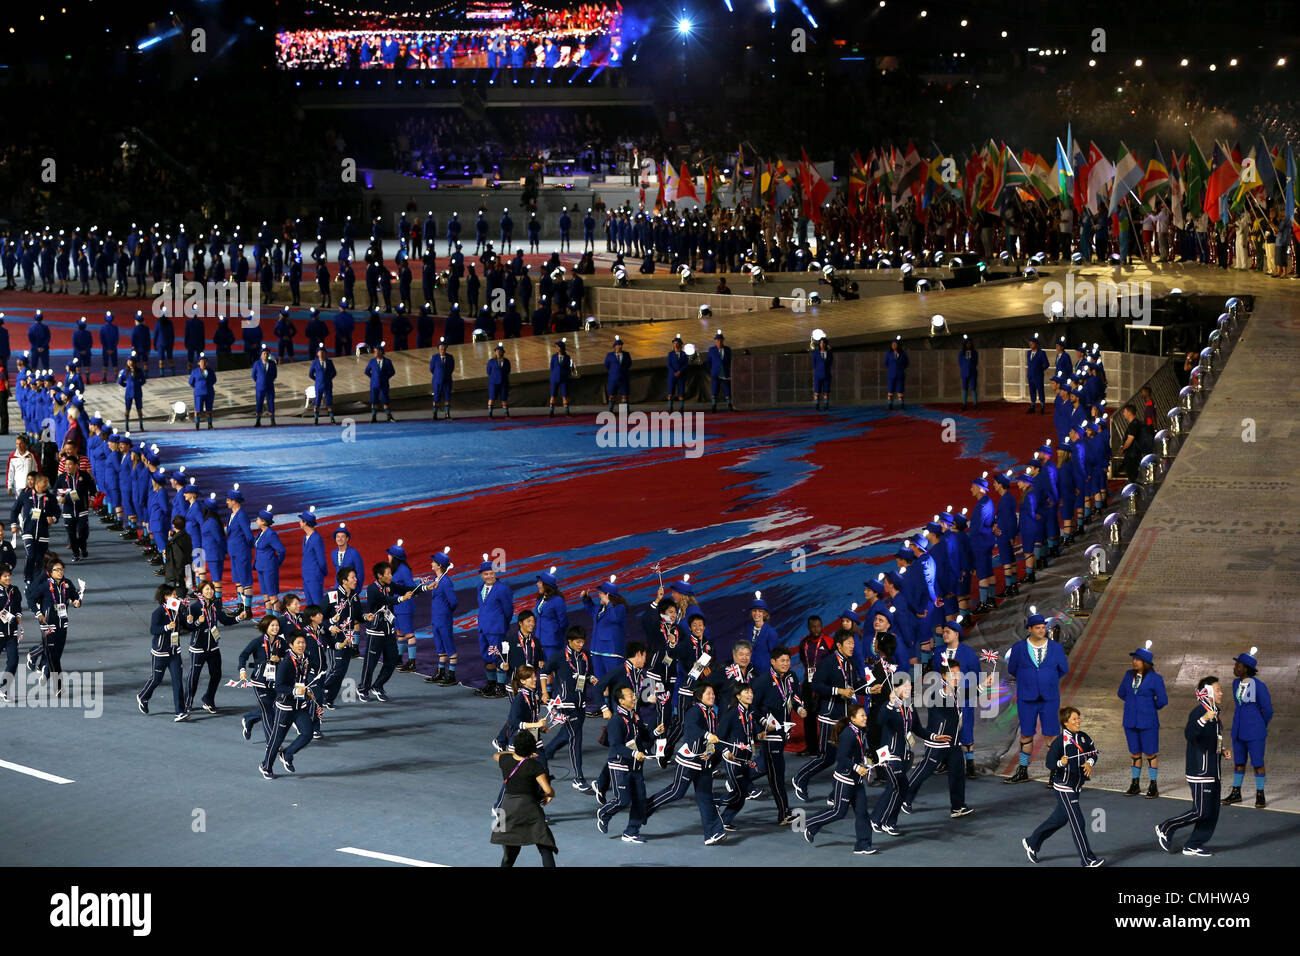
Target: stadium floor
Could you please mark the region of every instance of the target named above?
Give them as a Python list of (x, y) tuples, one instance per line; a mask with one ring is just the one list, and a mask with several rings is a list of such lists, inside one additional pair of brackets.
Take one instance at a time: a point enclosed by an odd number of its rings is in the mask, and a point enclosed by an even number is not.
[[(739, 633), (750, 591), (763, 589), (781, 635), (797, 636), (810, 611), (828, 618), (860, 594), (864, 568), (886, 567), (895, 543), (945, 503), (962, 507), (971, 474), (1020, 461), (1041, 436), (1027, 434), (1022, 408), (994, 405), (963, 416), (950, 408), (914, 408), (892, 416), (880, 408), (710, 416), (703, 456), (689, 460), (677, 448), (635, 453), (595, 447), (590, 416), (526, 425), (547, 430), (521, 441), (516, 422), (405, 423), (357, 429), (357, 443), (382, 442), (384, 447), (344, 449), (344, 461), (370, 463), (339, 481), (337, 437), (304, 426), (257, 433), (230, 429), (202, 434), (204, 449), (189, 448), (192, 432), (154, 433), (167, 464), (186, 462), (210, 491), (241, 480), (254, 510), (271, 500), (286, 515), (315, 503), (325, 529), (345, 517), (368, 564), (401, 536), (419, 573), (429, 552), (447, 543), (466, 568), (487, 548), (504, 547), (518, 607), (535, 570), (555, 562), (572, 607), (578, 590), (617, 572), (635, 609), (644, 604), (656, 584), (655, 561), (667, 576), (690, 570), (721, 646)], [(391, 703), (347, 703), (325, 717), (325, 737), (299, 754), (297, 775), (265, 782), (256, 771), (263, 748), (240, 737), (237, 715), (253, 705), (250, 691), (227, 687), (218, 692), (219, 716), (197, 712), (188, 724), (171, 723), (168, 685), (154, 695), (152, 717), (139, 715), (132, 698), (147, 677), (147, 621), (157, 580), (127, 544), (93, 522), (90, 561), (68, 568), (89, 587), (64, 658), (69, 669), (103, 675), (102, 717), (88, 720), (78, 708), (6, 707), (0, 760), (73, 781), (62, 785), (0, 765), (0, 801), (23, 810), (0, 821), (0, 863), (55, 865), (379, 865), (384, 861), (339, 852), (351, 848), (439, 864), (495, 865), (500, 853), (489, 844), (490, 810), (499, 782), (489, 743), (504, 717), (505, 705), (397, 673), (389, 684)], [(593, 799), (571, 790), (564, 770), (552, 812), (561, 865), (777, 863), (1026, 865), (1018, 840), (1052, 810), (1053, 800), (1040, 783), (1008, 787), (988, 773), (968, 786), (969, 819), (948, 821), (942, 780), (930, 782), (901, 837), (876, 840), (884, 853), (861, 861), (851, 856), (852, 825), (847, 819), (820, 835), (816, 849), (774, 826), (770, 799), (747, 806), (738, 832), (721, 847), (703, 847), (694, 802), (684, 800), (651, 821), (645, 846), (631, 847), (595, 832)], [(1112, 863), (1143, 866), (1205, 864), (1158, 852), (1150, 827), (1185, 807), (1177, 758), (1167, 761), (1163, 787), (1174, 799), (1147, 801), (1089, 789), (1083, 804), (1094, 816), (1093, 846)], [(1226, 807), (1215, 839), (1216, 864), (1289, 864), (1300, 850), (1300, 821), (1289, 814)], [(1015, 631), (1016, 607), (999, 626), (982, 623), (970, 641), (1003, 649)], [(224, 667), (227, 679), (251, 630), (246, 624), (227, 630)], [(1007, 744), (1007, 726), (976, 732), (993, 765)], [(281, 529), (288, 550), (282, 587), (297, 584), (298, 532)], [(1046, 846), (1045, 865), (1076, 865), (1063, 833)], [(457, 618), (462, 658), (473, 660), (472, 617)], [(584, 752), (590, 774), (602, 761), (593, 727)], [(958, 418), (958, 442), (938, 441), (939, 422)], [(805, 546), (808, 570), (794, 574), (791, 552)], [(652, 768), (647, 787), (662, 787), (668, 775)], [(247, 468), (253, 436), (258, 437), (258, 469)], [(286, 830), (293, 833), (294, 858), (282, 856)], [(460, 608), (472, 615), (473, 598), (465, 589)], [(473, 683), (476, 669), (464, 666), (461, 681)], [(421, 670), (430, 671), (430, 652), (421, 650)]]

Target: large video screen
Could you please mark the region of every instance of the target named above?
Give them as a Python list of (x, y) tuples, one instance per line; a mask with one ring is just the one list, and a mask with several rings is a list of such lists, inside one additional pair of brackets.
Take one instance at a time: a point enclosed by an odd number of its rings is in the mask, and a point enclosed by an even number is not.
[[(424, 11), (403, 9), (420, 5), (413, 0), (397, 0), (390, 13), (378, 0), (353, 0), (357, 9), (349, 9), (347, 0), (335, 3), (315, 2), (303, 8), (293, 24), (285, 24), (277, 31), (277, 65), (282, 69), (360, 70), (365, 69), (547, 69), (573, 67), (621, 67), (623, 8), (619, 2), (550, 2), (546, 0), (479, 0), (442, 4)], [(360, 9), (378, 4), (382, 9)]]

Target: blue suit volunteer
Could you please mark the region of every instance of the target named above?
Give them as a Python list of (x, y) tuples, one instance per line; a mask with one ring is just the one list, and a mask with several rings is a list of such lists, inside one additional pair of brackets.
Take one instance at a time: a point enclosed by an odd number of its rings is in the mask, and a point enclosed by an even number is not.
[(317, 521), (314, 504), (306, 511), (298, 515), (299, 525), (304, 535), (302, 547), (301, 566), (303, 588), (307, 604), (325, 608), (325, 584), (329, 571), (325, 556), (325, 548), (322, 537), (315, 529)]
[(275, 383), (279, 365), (270, 357), (268, 345), (263, 344), (260, 349), (259, 358), (253, 363), (251, 377), (255, 384), (256, 416), (254, 427), (260, 427), (264, 406), (269, 414), (271, 426), (275, 426)]
[(1148, 799), (1158, 797), (1159, 710), (1169, 703), (1163, 678), (1154, 669), (1154, 658), (1148, 641), (1146, 647), (1137, 649), (1129, 655), (1133, 662), (1132, 669), (1123, 675), (1116, 694), (1124, 703), (1122, 723), (1132, 760), (1131, 783), (1126, 795), (1137, 795), (1140, 791), (1141, 764), (1144, 755), (1148, 761), (1149, 777)]
[(209, 429), (213, 429), (213, 407), (215, 392), (216, 372), (210, 367), (205, 353), (199, 352), (196, 367), (190, 372), (189, 384), (193, 391), (194, 405), (194, 426), (197, 431), (200, 426), (200, 418), (206, 414)]
[(1256, 657), (1257, 649), (1252, 647), (1249, 653), (1243, 653), (1234, 658), (1234, 678), (1232, 686), (1235, 706), (1231, 730), (1234, 769), (1233, 788), (1222, 803), (1235, 803), (1241, 800), (1240, 788), (1244, 779), (1245, 766), (1248, 757), (1253, 768), (1256, 788), (1256, 807), (1265, 808), (1265, 748), (1268, 726), (1274, 713), (1268, 688), (1256, 675), (1258, 665)]
[(1017, 769), (1005, 782), (1017, 783), (1029, 780), (1028, 767), (1035, 732), (1041, 727), (1041, 733), (1050, 741), (1060, 734), (1058, 711), (1060, 707), (1059, 681), (1070, 671), (1065, 651), (1057, 641), (1049, 639), (1046, 632), (1046, 620), (1032, 605), (1026, 623), (1030, 636), (1014, 644), (1007, 655), (1007, 672), (1016, 683), (1016, 699), (1020, 722), (1020, 751)]

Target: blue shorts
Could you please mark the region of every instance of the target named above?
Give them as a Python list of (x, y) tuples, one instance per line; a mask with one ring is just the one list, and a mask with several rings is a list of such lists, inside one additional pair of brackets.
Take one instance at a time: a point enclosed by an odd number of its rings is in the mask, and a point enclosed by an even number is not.
[(1233, 735), (1232, 739), (1233, 761), (1235, 765), (1246, 765), (1248, 756), (1251, 767), (1260, 767), (1265, 765), (1265, 752), (1266, 738), (1247, 740), (1242, 740)]
[(1159, 728), (1139, 729), (1125, 727), (1124, 730), (1130, 754), (1137, 754), (1154, 755), (1159, 753)]
[(550, 384), (550, 397), (553, 399), (557, 397), (568, 397), (567, 387), (568, 383), (565, 381), (552, 381)]
[(444, 383), (432, 387), (433, 399), (435, 402), (446, 403), (450, 403), (451, 388), (449, 383)]
[(1041, 724), (1041, 733), (1045, 736), (1056, 736), (1060, 734), (1059, 715), (1059, 701), (1018, 701), (1021, 735), (1027, 737), (1034, 736), (1037, 725)]
[(441, 626), (435, 623), (432, 628), (433, 635), (437, 652), (440, 655), (446, 654), (451, 655), (456, 653), (456, 650), (452, 634), (452, 625)]
[(1021, 522), (1020, 528), (1021, 544), (1022, 551), (1027, 555), (1032, 553), (1034, 545), (1044, 543), (1045, 539), (1042, 523)]
[(905, 391), (905, 375), (890, 375), (888, 378), (888, 393), (901, 394)]
[(252, 586), (253, 582), (251, 555), (237, 555), (230, 553), (231, 579), (238, 585)]
[(508, 401), (509, 387), (506, 383), (489, 383), (489, 401)]
[(972, 571), (962, 571), (959, 577), (957, 592), (958, 599), (964, 598), (968, 598), (971, 592), (972, 578)]
[(486, 635), (481, 629), (478, 633), (479, 650), (483, 661), (487, 664), (499, 664), (502, 660), (501, 656), (490, 653), (489, 648), (494, 647), (499, 650), (505, 635)]
[(831, 380), (830, 377), (814, 377), (814, 394), (828, 394)]
[(998, 538), (998, 553), (1000, 565), (1007, 565), (1014, 564), (1016, 560), (1016, 555), (1014, 543), (1014, 538), (1003, 535)]
[(986, 548), (980, 546), (972, 542), (975, 560), (975, 572), (978, 579), (986, 579), (993, 576), (992, 549), (991, 545)]

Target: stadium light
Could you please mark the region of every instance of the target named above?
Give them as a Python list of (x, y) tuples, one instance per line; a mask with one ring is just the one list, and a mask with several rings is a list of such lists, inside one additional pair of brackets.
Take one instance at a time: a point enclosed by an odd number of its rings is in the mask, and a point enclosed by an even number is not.
[(680, 17), (677, 23), (677, 30), (680, 35), (684, 37), (689, 35), (692, 31), (692, 21), (687, 17)]

